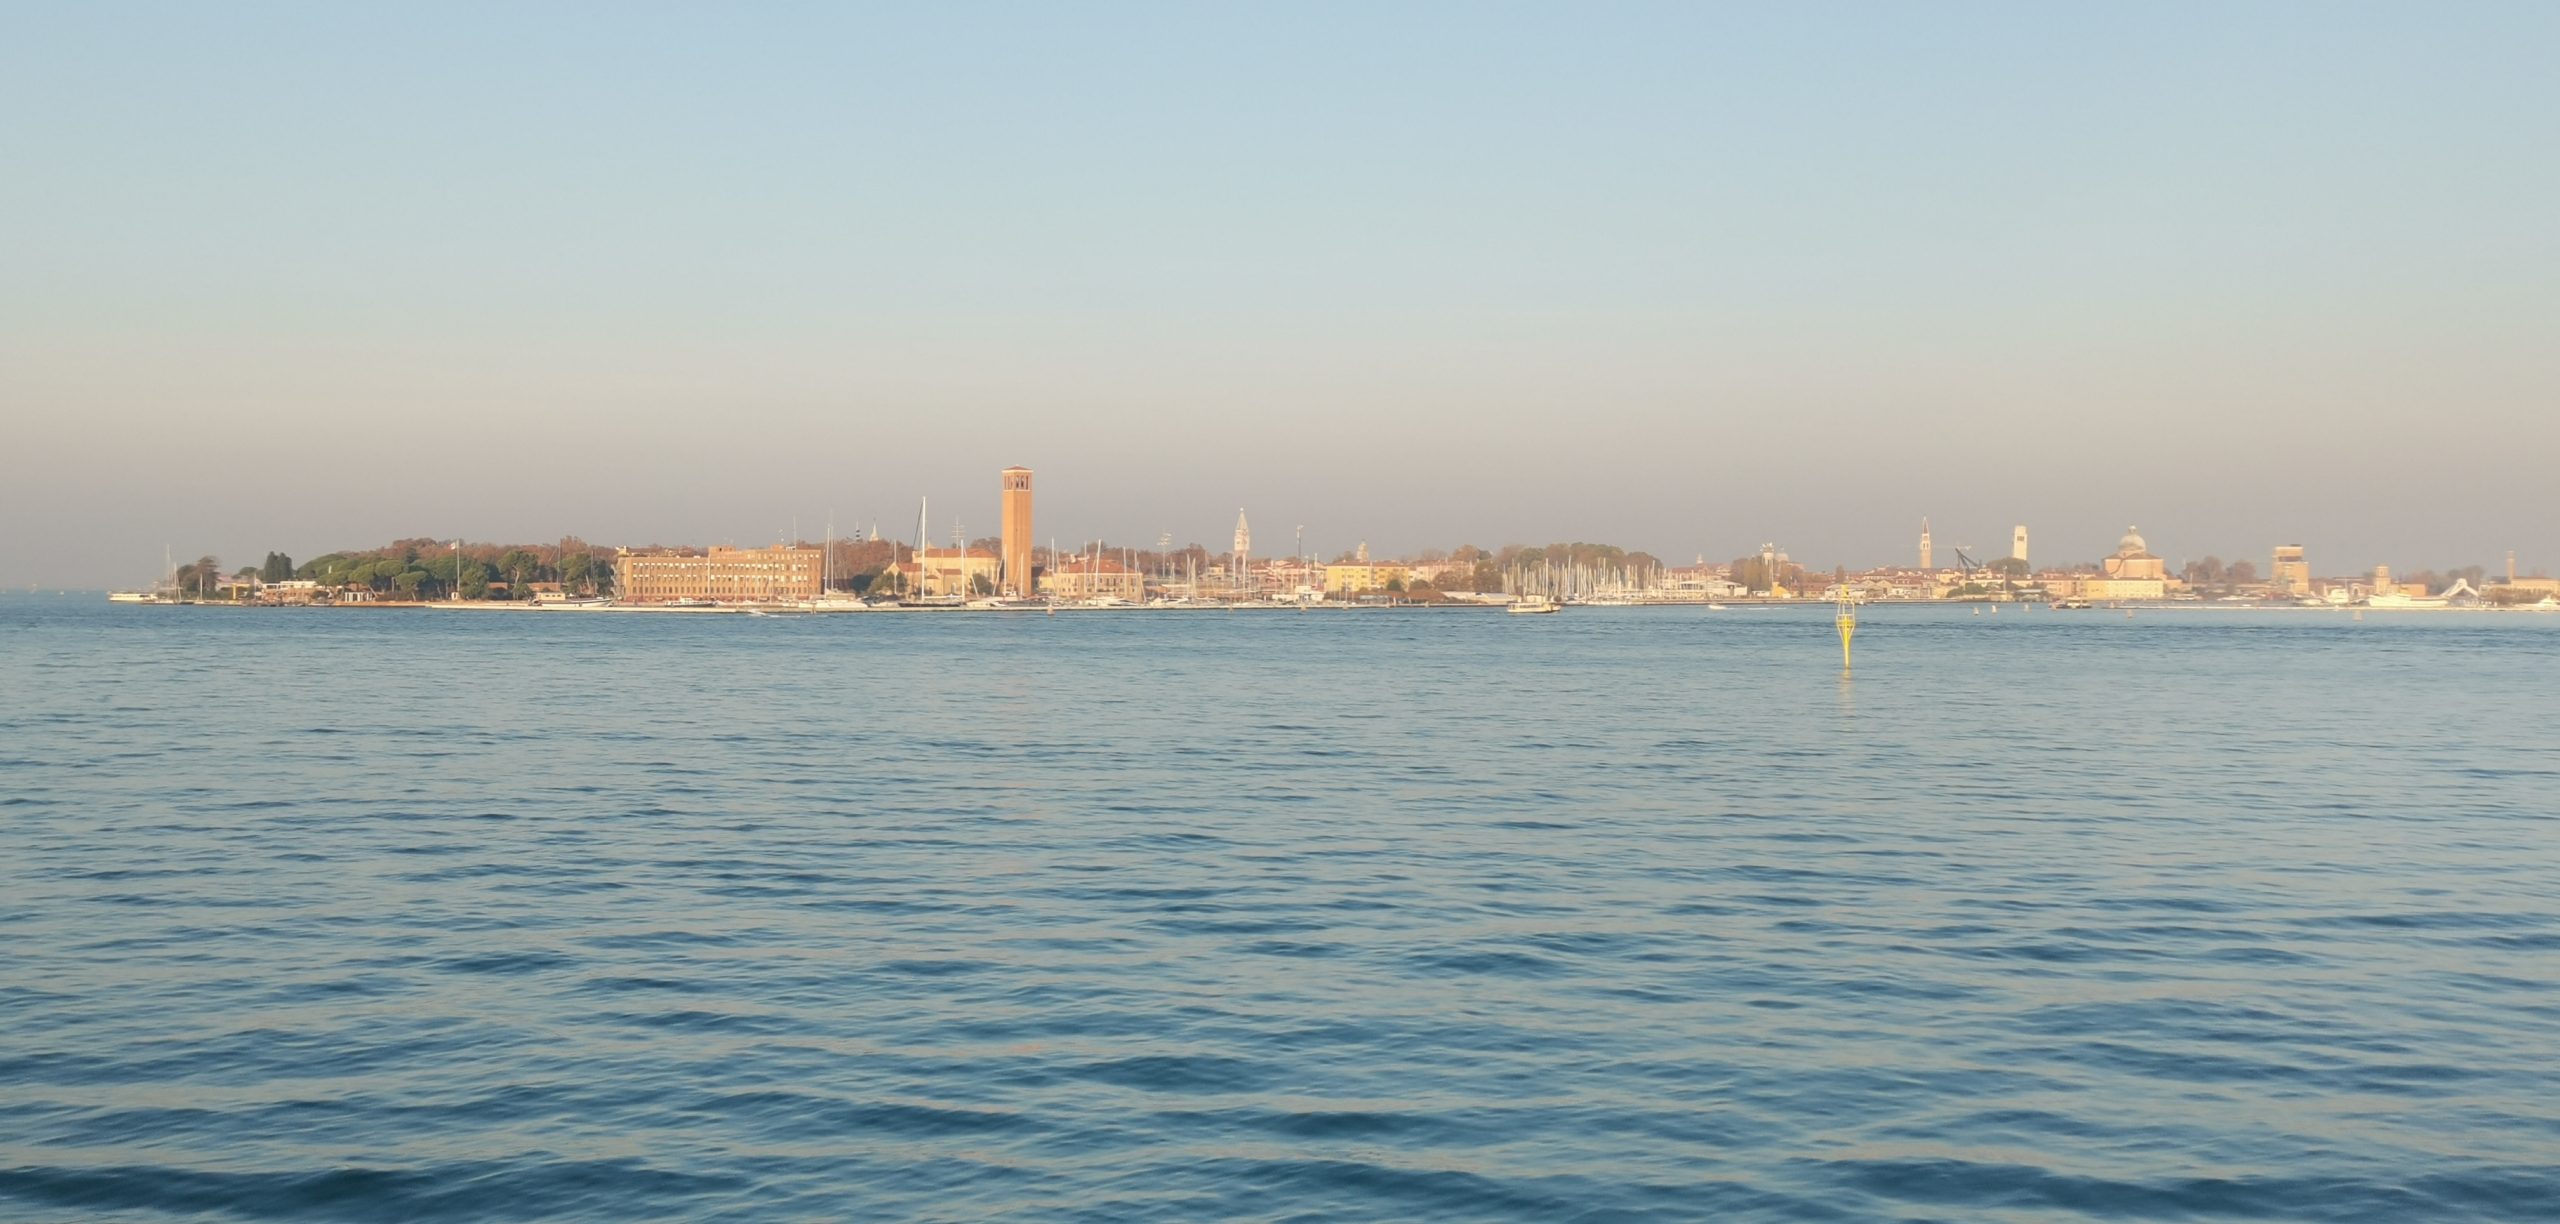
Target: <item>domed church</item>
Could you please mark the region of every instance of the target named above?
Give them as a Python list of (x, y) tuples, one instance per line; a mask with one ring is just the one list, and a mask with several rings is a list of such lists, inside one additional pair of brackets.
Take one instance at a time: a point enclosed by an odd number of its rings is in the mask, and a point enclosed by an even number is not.
[(2165, 561), (2150, 552), (2144, 539), (2136, 529), (2129, 527), (2114, 555), (2103, 559), (2102, 566), (2106, 577), (2086, 579), (2079, 584), (2080, 597), (2107, 600), (2157, 600), (2167, 597), (2169, 583)]
[(2129, 527), (2115, 555), (2104, 560), (2102, 565), (2109, 578), (2137, 580), (2166, 580), (2165, 561), (2149, 552), (2145, 541), (2135, 528)]

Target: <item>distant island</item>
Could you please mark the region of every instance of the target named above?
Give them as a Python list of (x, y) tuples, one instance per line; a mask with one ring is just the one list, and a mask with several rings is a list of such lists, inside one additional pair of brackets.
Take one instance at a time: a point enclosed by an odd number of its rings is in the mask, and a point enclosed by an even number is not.
[(1428, 550), (1400, 559), (1371, 558), (1365, 544), (1327, 559), (1090, 542), (1076, 549), (1031, 549), (1026, 594), (1004, 574), (1003, 540), (988, 537), (938, 549), (867, 536), (757, 548), (597, 545), (571, 535), (551, 544), (491, 543), (415, 538), (296, 561), (282, 551), (229, 571), (212, 555), (174, 566), (154, 589), (113, 594), (115, 601), (283, 606), (548, 605), (690, 608), (872, 604), (910, 606), (1414, 605), (1507, 603), (1524, 595), (1590, 605), (1789, 600), (2048, 602), (2210, 602), (2374, 608), (2499, 607), (2560, 608), (2560, 581), (2540, 574), (2492, 577), (2480, 566), (2392, 575), (2386, 567), (2346, 577), (2312, 578), (2299, 548), (2277, 548), (2274, 574), (2263, 578), (2255, 563), (2207, 557), (2171, 571), (2130, 531), (2116, 555), (2091, 563), (2035, 569), (2016, 556), (1978, 563), (1821, 572), (1771, 548), (1725, 562), (1673, 565), (1645, 552), (1586, 542)]

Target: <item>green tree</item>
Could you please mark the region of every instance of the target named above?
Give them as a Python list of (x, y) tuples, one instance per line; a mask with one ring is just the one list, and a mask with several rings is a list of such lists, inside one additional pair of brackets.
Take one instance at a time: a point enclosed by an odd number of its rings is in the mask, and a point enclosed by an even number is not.
[(391, 584), (403, 599), (412, 600), (418, 599), (421, 586), (430, 576), (422, 570), (408, 569), (400, 572), (391, 579)]
[(511, 549), (503, 554), (497, 564), (497, 569), (510, 587), (510, 597), (520, 599), (525, 597), (525, 587), (539, 579), (543, 568), (540, 558), (531, 552), (523, 549)]
[(290, 580), (294, 572), (294, 566), (289, 556), (279, 552), (271, 552), (267, 555), (260, 574), (261, 579), (268, 583), (277, 583)]

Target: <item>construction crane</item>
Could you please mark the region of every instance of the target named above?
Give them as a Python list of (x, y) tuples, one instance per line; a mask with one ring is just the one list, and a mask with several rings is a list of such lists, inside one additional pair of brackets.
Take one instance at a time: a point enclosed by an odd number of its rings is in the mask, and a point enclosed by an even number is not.
[(1956, 545), (1955, 550), (1962, 574), (1963, 585), (1971, 585), (1975, 573), (1983, 567), (1969, 556), (1964, 545)]
[[(1960, 565), (1964, 586), (1974, 585), (1975, 574), (1995, 568), (1975, 561), (1968, 555), (1965, 546), (1959, 545), (1955, 549)], [(1999, 569), (2003, 577), (2002, 592), (2010, 598), (2015, 599), (2019, 588), (2012, 569), (2004, 562)]]

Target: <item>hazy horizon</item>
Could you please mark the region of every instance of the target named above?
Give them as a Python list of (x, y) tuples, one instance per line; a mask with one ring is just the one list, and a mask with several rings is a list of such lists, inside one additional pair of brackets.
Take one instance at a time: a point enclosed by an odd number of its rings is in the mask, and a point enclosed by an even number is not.
[(2028, 524), (2037, 562), (2095, 560), (2133, 523), (2172, 562), (2304, 544), (2318, 573), (2473, 565), (2560, 572), (2560, 234), (2560, 9), (2537, 5), (2044, 8), (2020, 4), (1939, 9), (1358, 7), (691, 11), (626, 8), (20, 7), (0, 16), (0, 384), (10, 440), (0, 482), (0, 583), (95, 587), (148, 581), (165, 546), (238, 565), (417, 537), (707, 544), (872, 525), (904, 538), (929, 495), (935, 536), (994, 534), (998, 468), (1035, 468), (1041, 537), (1224, 545), (1241, 504), (1260, 552), (1377, 550), (1582, 540), (1722, 561), (1772, 541), (1810, 565), (1909, 563), (1923, 515), (1940, 546), (2005, 556), (2011, 524)]

